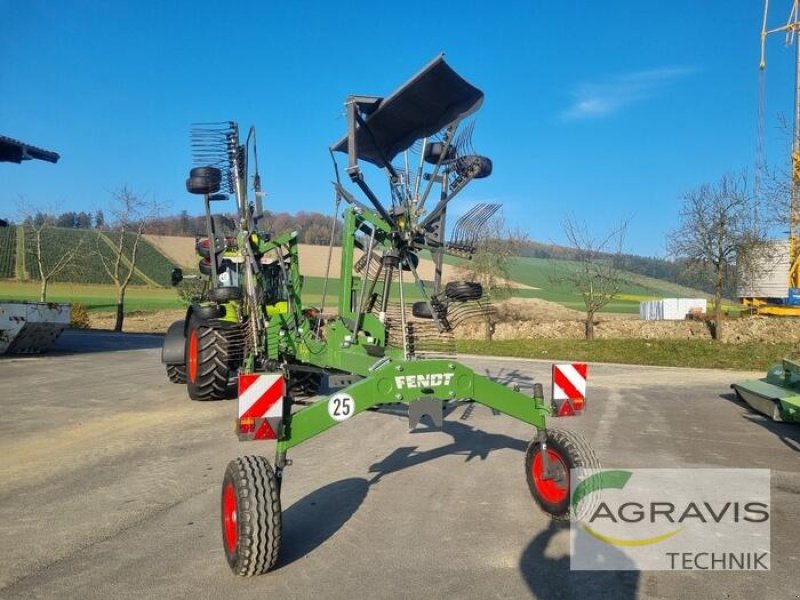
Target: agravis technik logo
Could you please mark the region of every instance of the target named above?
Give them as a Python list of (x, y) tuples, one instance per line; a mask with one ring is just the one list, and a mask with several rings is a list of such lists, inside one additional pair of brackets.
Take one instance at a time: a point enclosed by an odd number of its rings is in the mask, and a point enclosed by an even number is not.
[(572, 569), (624, 569), (665, 570), (689, 569), (710, 570), (769, 570), (769, 471), (753, 469), (630, 469), (601, 471), (587, 474), (574, 470), (572, 491)]

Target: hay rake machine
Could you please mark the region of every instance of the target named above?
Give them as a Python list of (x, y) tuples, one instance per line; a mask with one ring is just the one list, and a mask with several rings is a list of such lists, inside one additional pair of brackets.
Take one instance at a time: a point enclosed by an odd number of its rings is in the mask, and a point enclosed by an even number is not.
[[(204, 197), (208, 236), (196, 246), (210, 284), (203, 301), (190, 306), (185, 320), (173, 324), (166, 336), (161, 356), (173, 381), (186, 383), (190, 397), (198, 401), (238, 396), (237, 432), (240, 440), (277, 440), (273, 463), (257, 454), (231, 460), (224, 475), (221, 500), (223, 542), (227, 560), (234, 573), (247, 576), (268, 572), (277, 562), (281, 538), (281, 488), (289, 449), (366, 410), (406, 404), (411, 425), (427, 414), (435, 424), (442, 425), (444, 402), (476, 402), (532, 425), (536, 431), (524, 457), (527, 482), (536, 503), (555, 519), (570, 518), (570, 468), (598, 468), (594, 452), (581, 434), (546, 427), (550, 415), (579, 413), (584, 405), (564, 409), (544, 400), (541, 383), (533, 386), (532, 396), (479, 375), (449, 356), (421, 351), (426, 338), (446, 336), (458, 322), (488, 308), (479, 282), (441, 280), (444, 254), (472, 257), (483, 226), (499, 206), (481, 203), (456, 220), (449, 239), (446, 235), (447, 205), (471, 182), (491, 174), (492, 162), (472, 149), (473, 124), (464, 123), (481, 106), (484, 94), (457, 74), (440, 55), (389, 97), (349, 96), (346, 102), (347, 133), (330, 148), (335, 170), (336, 217), (333, 221), (331, 245), (342, 205), (341, 262), (336, 315), (303, 305), (296, 232), (271, 236), (264, 228), (261, 186), (256, 163), (252, 178), (248, 173), (249, 155), (255, 156), (255, 134), (252, 128), (243, 144), (235, 122), (198, 126), (191, 135), (196, 166), (191, 170), (186, 189)], [(228, 235), (210, 208), (231, 196), (236, 200), (238, 222)], [(387, 179), (389, 201), (384, 203), (368, 184), (362, 165)], [(432, 283), (424, 281), (417, 272), (419, 251), (430, 251), (436, 269)], [(343, 179), (336, 156), (346, 156)]]

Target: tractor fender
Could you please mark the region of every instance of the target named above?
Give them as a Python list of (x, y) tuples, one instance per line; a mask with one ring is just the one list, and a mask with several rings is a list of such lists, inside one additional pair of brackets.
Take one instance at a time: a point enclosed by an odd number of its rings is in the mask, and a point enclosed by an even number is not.
[(173, 323), (168, 329), (163, 341), (161, 357), (161, 362), (165, 364), (176, 365), (183, 365), (185, 362), (185, 325), (186, 321), (181, 320)]

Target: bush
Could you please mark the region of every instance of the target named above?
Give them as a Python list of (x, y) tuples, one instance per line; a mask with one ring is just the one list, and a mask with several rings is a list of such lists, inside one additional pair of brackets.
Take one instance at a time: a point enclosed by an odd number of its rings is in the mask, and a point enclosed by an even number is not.
[(87, 329), (90, 327), (90, 321), (87, 308), (84, 304), (78, 303), (71, 303), (70, 328)]
[(180, 284), (176, 288), (177, 294), (182, 304), (188, 306), (193, 303), (201, 301), (205, 297), (207, 284), (208, 280), (204, 277), (191, 277), (189, 278), (184, 278)]

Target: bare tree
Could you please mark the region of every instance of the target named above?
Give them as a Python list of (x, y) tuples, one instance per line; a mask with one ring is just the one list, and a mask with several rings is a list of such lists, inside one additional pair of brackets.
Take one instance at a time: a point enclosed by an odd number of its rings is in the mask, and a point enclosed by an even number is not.
[(48, 286), (51, 280), (60, 275), (67, 273), (76, 273), (83, 262), (78, 259), (83, 256), (86, 246), (86, 235), (82, 232), (76, 232), (58, 243), (59, 254), (55, 257), (47, 252), (47, 248), (58, 234), (55, 218), (47, 212), (33, 209), (21, 202), (19, 209), (22, 216), (22, 225), (25, 242), (25, 255), (35, 264), (37, 277), (40, 282), (40, 302), (47, 302)]
[(595, 315), (619, 294), (622, 287), (627, 281), (622, 265), (623, 248), (627, 224), (622, 223), (602, 239), (594, 238), (589, 232), (585, 224), (580, 224), (570, 217), (564, 221), (562, 226), (569, 245), (577, 251), (574, 260), (561, 262), (555, 265), (551, 280), (554, 284), (572, 287), (582, 298), (586, 311), (584, 331), (586, 340), (594, 340)]
[[(492, 300), (504, 300), (512, 295), (513, 289), (509, 282), (511, 281), (511, 269), (513, 258), (518, 255), (527, 238), (524, 232), (507, 230), (503, 217), (496, 216), (486, 224), (478, 240), (476, 252), (470, 261), (463, 264), (457, 271), (459, 276), (467, 280), (480, 282), (484, 290)], [(499, 315), (489, 307), (482, 312), (485, 325), (485, 339), (491, 342)]]
[(746, 176), (723, 175), (716, 184), (704, 184), (695, 189), (683, 194), (679, 227), (668, 235), (667, 245), (668, 251), (672, 257), (685, 260), (688, 267), (713, 285), (714, 293), (714, 315), (712, 335), (715, 340), (721, 339), (722, 332), (723, 310), (722, 304), (726, 291), (734, 289), (737, 277), (746, 274), (751, 277), (762, 261), (758, 260), (767, 244), (765, 227), (759, 216), (757, 199), (749, 192)]
[(112, 194), (114, 204), (112, 214), (114, 220), (113, 227), (110, 231), (98, 234), (95, 256), (117, 288), (115, 331), (122, 331), (124, 316), (124, 306), (126, 291), (135, 274), (139, 248), (148, 223), (158, 213), (158, 204), (153, 200), (145, 200), (131, 190), (125, 185)]

